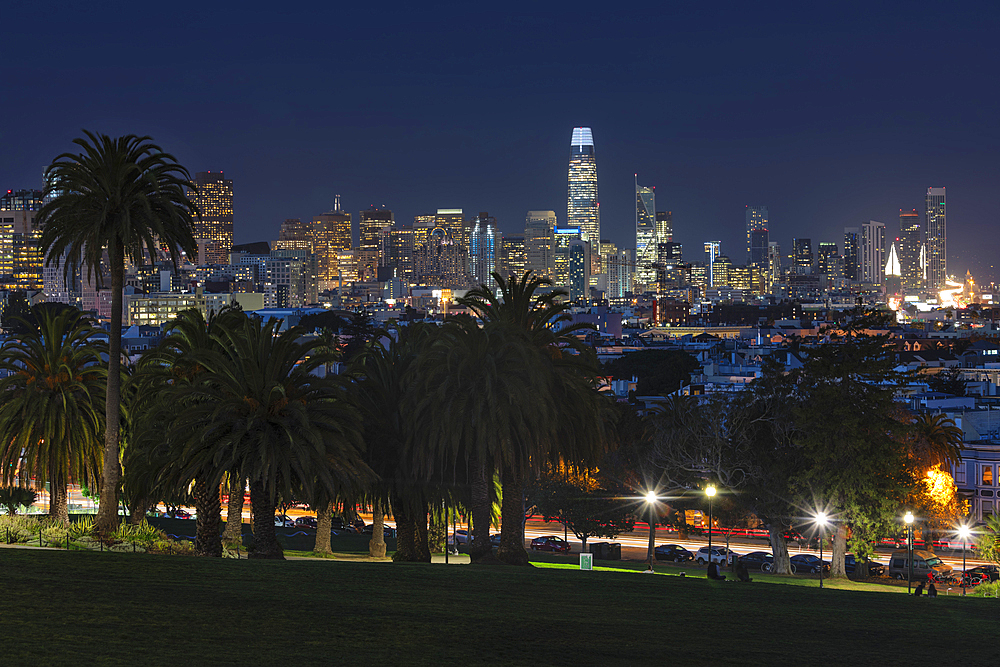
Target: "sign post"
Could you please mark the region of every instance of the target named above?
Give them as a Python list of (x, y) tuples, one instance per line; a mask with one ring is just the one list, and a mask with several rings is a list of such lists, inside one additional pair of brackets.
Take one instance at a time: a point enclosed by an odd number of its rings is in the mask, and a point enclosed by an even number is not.
[(582, 570), (591, 571), (593, 568), (593, 553), (580, 553), (580, 569)]

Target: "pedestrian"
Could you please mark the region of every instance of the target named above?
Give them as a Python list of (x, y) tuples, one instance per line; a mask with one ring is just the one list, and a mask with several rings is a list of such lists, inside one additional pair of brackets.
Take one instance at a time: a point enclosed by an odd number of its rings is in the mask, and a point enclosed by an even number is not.
[(938, 593), (937, 592), (936, 588), (933, 582), (929, 584), (928, 591), (928, 596), (931, 597), (936, 597)]
[(923, 591), (925, 586), (925, 582), (921, 581), (916, 588), (914, 592), (914, 596), (919, 596), (923, 594)]

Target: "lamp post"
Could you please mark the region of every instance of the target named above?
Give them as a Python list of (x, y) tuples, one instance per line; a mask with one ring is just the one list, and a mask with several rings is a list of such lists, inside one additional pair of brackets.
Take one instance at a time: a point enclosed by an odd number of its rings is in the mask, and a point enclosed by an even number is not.
[(652, 567), (655, 545), (654, 518), (655, 506), (657, 499), (655, 492), (649, 491), (644, 497), (649, 509), (648, 551), (647, 556), (648, 564)]
[(705, 492), (709, 500), (709, 506), (708, 545), (708, 560), (709, 566), (712, 562), (712, 538), (713, 516), (712, 507), (713, 509), (713, 499), (716, 493), (716, 488), (714, 485), (710, 485), (706, 488)]
[(913, 567), (912, 560), (913, 562), (913, 535), (912, 526), (914, 519), (912, 512), (908, 512), (904, 515), (904, 520), (907, 529), (908, 563), (907, 571), (908, 569), (908, 594), (911, 593)]
[(820, 577), (820, 588), (823, 589), (823, 553), (824, 531), (827, 521), (827, 515), (823, 512), (817, 513), (815, 518), (819, 531), (820, 536), (819, 540), (820, 554), (820, 560), (821, 562), (819, 567)]
[(959, 535), (963, 542), (963, 556), (962, 585), (962, 595), (966, 596), (966, 551), (967, 543), (970, 532), (968, 525), (963, 525), (959, 527)]

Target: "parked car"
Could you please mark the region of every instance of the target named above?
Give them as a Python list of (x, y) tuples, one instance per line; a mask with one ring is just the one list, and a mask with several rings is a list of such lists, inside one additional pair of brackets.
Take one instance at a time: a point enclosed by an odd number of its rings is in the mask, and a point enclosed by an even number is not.
[(277, 514), (274, 518), (274, 525), (277, 527), (295, 527), (295, 522), (290, 518), (286, 515), (282, 514)]
[(798, 573), (808, 573), (819, 574), (821, 566), (824, 572), (830, 571), (830, 562), (825, 560), (820, 561), (820, 558), (812, 554), (798, 554), (790, 558), (793, 572)]
[(185, 519), (191, 519), (192, 515), (185, 510), (181, 509), (174, 510), (172, 515), (168, 512), (163, 515), (168, 518)]
[(455, 530), (452, 535), (448, 537), (447, 542), (448, 545), (458, 545), (460, 546), (468, 544), (470, 538), (468, 532), (463, 529)]
[(967, 569), (962, 577), (966, 586), (975, 586), (981, 583), (997, 580), (1000, 574), (996, 565), (987, 565), (983, 566), (979, 566)]
[[(724, 547), (712, 547), (711, 552), (711, 561), (720, 564), (733, 563), (740, 555)], [(709, 563), (709, 548), (706, 546), (699, 549), (695, 555), (695, 559), (698, 564), (703, 565)]]
[(546, 551), (558, 553), (567, 553), (570, 549), (569, 543), (561, 538), (554, 536), (544, 536), (533, 539), (530, 544), (531, 551)]
[(316, 530), (318, 525), (316, 517), (312, 516), (303, 516), (295, 519), (294, 524), (295, 527), (311, 529)]
[(773, 561), (773, 554), (761, 551), (755, 551), (739, 557), (739, 562), (744, 564), (748, 570), (759, 570), (763, 572), (770, 572)]
[(694, 559), (694, 554), (687, 549), (679, 545), (673, 544), (658, 545), (654, 550), (654, 555), (657, 560), (663, 560), (675, 562), (682, 562), (689, 561)]
[(490, 536), (491, 547), (497, 548), (500, 546), (501, 534), (494, 534)]
[[(953, 570), (952, 566), (942, 561), (937, 555), (930, 551), (913, 549), (913, 581), (927, 580), (929, 576), (940, 578), (951, 577)], [(906, 549), (895, 550), (891, 555), (888, 571), (890, 576), (901, 580), (908, 579), (908, 553)]]
[[(845, 554), (845, 570), (847, 574), (853, 574), (858, 565), (860, 565), (862, 561), (856, 558), (854, 554)], [(868, 561), (869, 575), (872, 576), (883, 576), (885, 573), (885, 565), (877, 561)]]
[[(396, 537), (396, 530), (391, 527), (383, 525), (383, 534), (384, 538)], [(372, 535), (374, 530), (373, 524), (368, 524), (361, 530), (362, 534)]]

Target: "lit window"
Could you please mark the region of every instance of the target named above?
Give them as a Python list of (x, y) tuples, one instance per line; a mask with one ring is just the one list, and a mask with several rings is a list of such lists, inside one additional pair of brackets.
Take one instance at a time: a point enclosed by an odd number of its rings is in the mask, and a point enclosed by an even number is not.
[(983, 486), (993, 486), (993, 466), (982, 466), (982, 475), (981, 477)]

